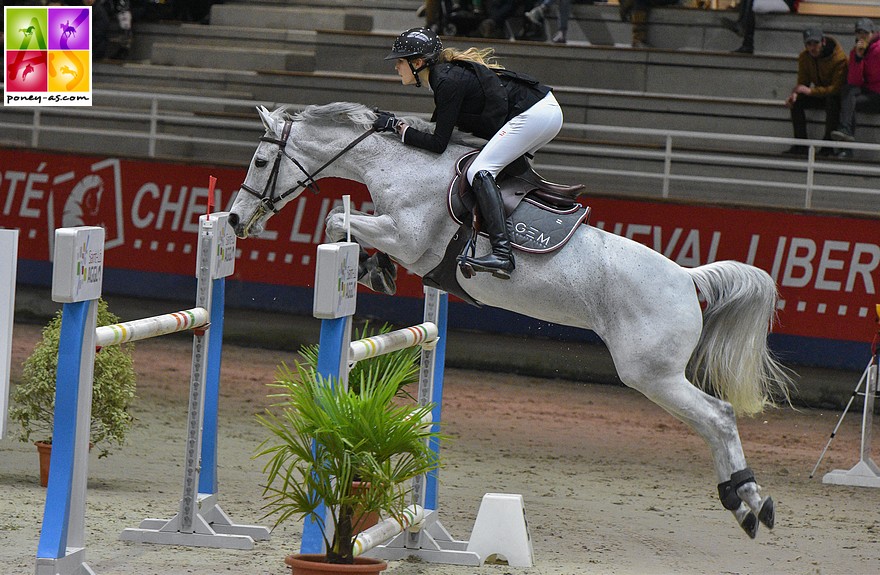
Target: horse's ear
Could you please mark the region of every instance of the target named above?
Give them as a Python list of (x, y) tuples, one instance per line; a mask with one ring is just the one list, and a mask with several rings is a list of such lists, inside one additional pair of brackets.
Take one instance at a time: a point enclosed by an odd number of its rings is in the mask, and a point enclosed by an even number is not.
[(270, 130), (274, 131), (274, 119), (269, 111), (265, 107), (261, 105), (256, 108), (261, 118), (261, 120), (266, 130)]

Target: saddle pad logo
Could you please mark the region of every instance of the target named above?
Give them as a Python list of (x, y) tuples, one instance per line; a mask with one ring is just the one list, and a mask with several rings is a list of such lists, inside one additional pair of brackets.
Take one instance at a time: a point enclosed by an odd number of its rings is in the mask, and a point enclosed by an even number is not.
[(3, 102), (4, 106), (92, 106), (91, 7), (80, 6), (74, 7), (57, 6), (41, 7), (8, 7), (4, 8), (4, 50), (5, 90)]

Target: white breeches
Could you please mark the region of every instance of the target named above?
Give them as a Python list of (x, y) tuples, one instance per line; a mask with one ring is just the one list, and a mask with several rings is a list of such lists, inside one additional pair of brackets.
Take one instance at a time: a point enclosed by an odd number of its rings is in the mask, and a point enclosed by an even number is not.
[(508, 121), (485, 145), (467, 171), (467, 180), (471, 184), (476, 173), (482, 170), (488, 170), (495, 178), (502, 169), (522, 155), (527, 153), (532, 154), (552, 140), (560, 131), (563, 121), (563, 114), (561, 108), (551, 92), (527, 110)]

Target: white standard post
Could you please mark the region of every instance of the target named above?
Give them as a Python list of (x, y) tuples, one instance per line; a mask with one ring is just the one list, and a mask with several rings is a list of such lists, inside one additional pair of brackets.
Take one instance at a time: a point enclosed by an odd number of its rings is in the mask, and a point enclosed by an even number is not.
[(0, 229), (0, 440), (6, 435), (9, 399), (12, 340), (17, 262), (18, 236), (19, 230)]
[(859, 461), (849, 470), (837, 469), (824, 474), (822, 481), (827, 484), (867, 487), (880, 487), (880, 469), (871, 457), (872, 429), (872, 423), (875, 399), (878, 386), (878, 356), (874, 355), (868, 365), (864, 377), (866, 382), (865, 386), (863, 416), (861, 428), (860, 457)]
[[(872, 344), (872, 356), (862, 377), (866, 382), (865, 386), (863, 416), (861, 431), (860, 460), (855, 466), (848, 470), (834, 470), (823, 476), (823, 483), (853, 486), (872, 487), (880, 487), (880, 468), (871, 457), (872, 425), (875, 399), (880, 378), (880, 348), (880, 331), (878, 331)], [(878, 323), (880, 323), (880, 304), (876, 304), (875, 309)], [(858, 384), (853, 394), (854, 398), (858, 390)]]
[[(412, 556), (417, 557), (426, 562), (433, 563), (479, 566), (483, 562), (477, 553), (468, 550), (468, 541), (456, 540), (443, 525), (440, 520), (437, 493), (438, 476), (435, 472), (429, 475), (415, 477), (412, 482), (412, 500), (414, 505), (424, 509), (424, 517), (418, 530), (403, 530), (386, 543), (370, 549), (365, 555), (382, 559), (397, 560)], [(436, 427), (441, 422), (442, 391), (448, 295), (432, 287), (425, 287), (424, 324), (433, 326), (437, 331), (438, 344), (431, 346), (423, 346), (421, 354), (418, 400), (420, 405), (435, 404), (431, 419)], [(439, 445), (435, 443), (431, 447), (439, 452)]]
[[(187, 435), (185, 440), (183, 491), (177, 514), (170, 519), (144, 519), (137, 528), (124, 529), (119, 539), (147, 543), (237, 549), (253, 549), (255, 539), (268, 539), (269, 531), (265, 527), (232, 524), (217, 504), (216, 493), (202, 501), (198, 491), (201, 462), (202, 435), (205, 407), (210, 323), (194, 333), (188, 411)], [(188, 311), (200, 315), (212, 309), (213, 279), (231, 273), (231, 264), (234, 260), (225, 248), (218, 246), (219, 231), (227, 225), (228, 213), (217, 213), (201, 217), (197, 255), (197, 308)], [(212, 520), (205, 517), (205, 513), (220, 521), (216, 530), (212, 525)], [(224, 250), (229, 258), (222, 257)], [(203, 513), (202, 504), (208, 509)], [(148, 318), (149, 323), (157, 318)]]

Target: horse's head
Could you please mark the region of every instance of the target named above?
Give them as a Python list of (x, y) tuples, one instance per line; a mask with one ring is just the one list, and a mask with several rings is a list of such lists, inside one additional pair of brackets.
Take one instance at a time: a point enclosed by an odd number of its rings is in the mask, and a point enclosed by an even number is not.
[[(325, 154), (336, 145), (334, 138), (350, 138), (352, 128), (361, 134), (345, 148), (342, 153), (354, 146), (373, 131), (362, 131), (371, 125), (377, 115), (364, 107), (356, 104), (338, 103), (325, 106), (312, 106), (294, 118), (290, 117), (283, 107), (270, 112), (261, 106), (257, 108), (266, 130), (251, 161), (245, 180), (242, 184), (230, 211), (229, 222), (238, 238), (244, 238), (262, 233), (269, 218), (306, 189), (317, 191), (315, 180), (322, 171), (339, 158), (340, 154), (326, 162)], [(337, 126), (348, 126), (349, 133), (333, 135), (328, 123), (320, 124), (309, 131), (306, 119), (335, 120)], [(344, 122), (338, 121), (343, 117), (348, 119)], [(322, 172), (323, 177), (331, 174)]]
[(242, 184), (230, 212), (229, 222), (238, 238), (245, 238), (252, 234), (257, 235), (263, 232), (266, 220), (286, 203), (301, 193), (301, 189), (281, 197), (288, 189), (284, 184), (294, 176), (290, 172), (297, 169), (294, 161), (285, 161), (286, 157), (292, 157), (287, 154), (286, 149), (292, 128), (292, 122), (286, 115), (282, 107), (270, 113), (264, 106), (258, 106), (258, 111), (266, 131), (259, 144), (250, 163), (245, 180)]

